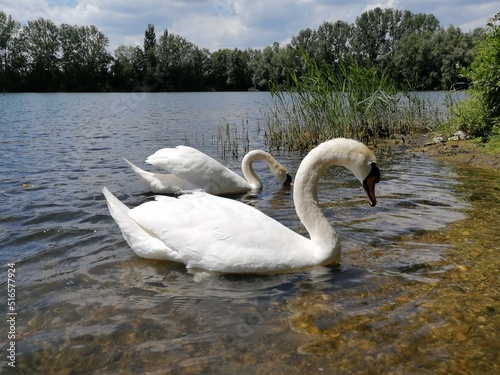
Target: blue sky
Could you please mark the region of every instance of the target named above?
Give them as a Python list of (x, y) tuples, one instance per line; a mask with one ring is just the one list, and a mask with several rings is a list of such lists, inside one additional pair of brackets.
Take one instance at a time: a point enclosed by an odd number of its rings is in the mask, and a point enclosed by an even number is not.
[(142, 46), (145, 30), (148, 24), (154, 24), (157, 37), (166, 29), (172, 33), (182, 36), (199, 47), (213, 51), (223, 48), (263, 48), (275, 42), (284, 44), (301, 30), (308, 28), (315, 29), (326, 21), (334, 22), (340, 20), (351, 23), (364, 12), (376, 7), (408, 10), (414, 13), (434, 14), (444, 28), (451, 25), (460, 27), (465, 33), (477, 27), (483, 27), (490, 18), (500, 10), (498, 1), (445, 0), (435, 1), (404, 0), (399, 1), (367, 0), (299, 0), (295, 1), (283, 0), (116, 0), (0, 0), (0, 10), (11, 16), (22, 24), (40, 17), (51, 20), (58, 25), (65, 23), (73, 25), (94, 25), (109, 38), (111, 52), (121, 44)]

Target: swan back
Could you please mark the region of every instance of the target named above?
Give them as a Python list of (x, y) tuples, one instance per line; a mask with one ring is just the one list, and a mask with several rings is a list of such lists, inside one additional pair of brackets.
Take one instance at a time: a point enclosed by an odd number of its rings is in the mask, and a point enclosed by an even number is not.
[[(158, 241), (164, 243), (164, 250), (161, 258), (184, 263), (188, 269), (224, 273), (257, 273), (276, 272), (314, 266), (317, 261), (306, 248), (311, 245), (308, 239), (295, 233), (253, 207), (231, 199), (219, 197), (199, 191), (195, 191), (178, 197), (160, 196), (155, 197), (155, 201), (150, 201), (130, 210), (123, 205), (127, 212), (125, 219), (118, 222), (124, 236), (128, 233), (125, 225), (137, 225), (138, 236), (150, 237), (153, 245)], [(143, 257), (149, 257), (157, 253), (155, 248), (151, 253), (142, 248), (133, 248), (140, 242), (127, 240), (136, 254)], [(105, 195), (111, 210), (116, 199), (106, 192)], [(124, 224), (126, 220), (133, 222)]]
[(246, 180), (214, 159), (194, 148), (187, 146), (176, 146), (178, 147), (160, 149), (146, 159), (146, 163), (166, 169), (180, 178), (189, 182), (210, 194), (228, 194), (244, 192), (250, 190), (250, 186)]

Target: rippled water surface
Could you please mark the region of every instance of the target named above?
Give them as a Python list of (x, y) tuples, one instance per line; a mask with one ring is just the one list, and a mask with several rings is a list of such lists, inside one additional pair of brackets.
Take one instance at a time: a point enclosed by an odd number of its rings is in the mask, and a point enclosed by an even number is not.
[[(122, 156), (141, 166), (146, 157), (160, 148), (189, 143), (219, 160), (218, 128), (227, 124), (248, 124), (250, 148), (265, 148), (263, 114), (271, 98), (264, 93), (194, 93), (188, 94), (9, 94), (0, 96), (0, 222), (2, 278), (0, 315), (16, 312), (15, 339), (15, 370), (7, 363), (9, 325), (4, 324), (0, 342), (3, 354), (0, 360), (4, 370), (25, 373), (177, 374), (250, 373), (274, 374), (335, 373), (442, 373), (461, 367), (466, 374), (494, 368), (493, 351), (485, 346), (481, 364), (465, 346), (452, 346), (481, 339), (498, 344), (494, 335), (496, 314), (494, 261), (483, 266), (492, 273), (482, 274), (485, 291), (480, 298), (480, 286), (463, 285), (468, 272), (474, 272), (477, 259), (493, 259), (498, 234), (489, 220), (474, 224), (486, 229), (480, 239), (474, 237), (474, 228), (464, 227), (482, 199), (481, 192), (489, 188), (491, 200), (480, 211), (498, 207), (500, 180), (495, 176), (453, 170), (425, 156), (388, 145), (373, 149), (379, 160), (383, 180), (377, 185), (378, 206), (369, 208), (360, 185), (346, 170), (330, 169), (322, 177), (318, 191), (319, 200), (342, 241), (342, 266), (274, 276), (222, 276), (196, 282), (180, 264), (142, 259), (132, 254), (107, 209), (100, 187), (105, 186), (130, 207), (138, 205), (151, 197), (123, 161)], [(235, 197), (255, 207), (299, 233), (307, 235), (295, 213), (290, 191), (282, 189), (263, 165), (255, 165), (265, 187), (259, 195)], [(458, 304), (459, 296), (476, 302), (451, 319), (442, 312), (444, 300)], [(304, 154), (273, 152), (294, 175)], [(9, 310), (7, 291), (8, 264), (15, 264), (15, 310)], [(240, 173), (240, 160), (228, 158), (223, 162)], [(464, 178), (469, 178), (476, 192), (465, 187)], [(477, 255), (463, 260), (461, 251)], [(462, 349), (473, 357), (457, 355)]]

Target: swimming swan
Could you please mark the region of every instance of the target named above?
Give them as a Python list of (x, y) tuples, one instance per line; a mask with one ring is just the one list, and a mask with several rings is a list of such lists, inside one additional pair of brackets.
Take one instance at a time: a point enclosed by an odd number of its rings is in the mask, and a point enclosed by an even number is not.
[(336, 233), (324, 215), (317, 201), (317, 184), (320, 176), (327, 167), (334, 165), (347, 167), (362, 184), (371, 206), (376, 206), (375, 184), (379, 182), (380, 174), (374, 154), (362, 143), (351, 139), (337, 138), (325, 142), (310, 151), (301, 163), (297, 173), (293, 194), (297, 215), (309, 233), (310, 239), (298, 234), (251, 206), (226, 198), (219, 197), (198, 191), (177, 197), (157, 196), (155, 201), (144, 203), (133, 209), (129, 209), (104, 187), (103, 192), (107, 200), (110, 213), (119, 226), (126, 241), (137, 255), (144, 258), (161, 259), (184, 263), (190, 272), (213, 273), (240, 273), (263, 274), (278, 273), (338, 263), (340, 259), (340, 245)]
[(146, 159), (146, 163), (166, 169), (173, 174), (161, 174), (144, 171), (126, 159), (125, 160), (149, 190), (157, 194), (172, 194), (188, 190), (202, 190), (213, 195), (221, 195), (243, 193), (251, 191), (258, 191), (262, 189), (262, 182), (255, 173), (252, 166), (254, 161), (261, 160), (267, 164), (277, 179), (285, 186), (290, 186), (291, 178), (286, 168), (281, 165), (275, 158), (265, 151), (257, 150), (251, 151), (245, 155), (242, 161), (242, 171), (245, 178), (241, 177), (209, 156), (193, 148), (186, 146), (176, 146), (178, 147), (160, 149)]

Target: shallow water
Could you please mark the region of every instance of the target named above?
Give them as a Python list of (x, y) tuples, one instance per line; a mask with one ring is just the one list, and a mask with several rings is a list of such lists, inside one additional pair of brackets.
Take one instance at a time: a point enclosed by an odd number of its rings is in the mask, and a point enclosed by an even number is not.
[[(485, 348), (480, 364), (459, 362), (468, 356), (454, 357), (463, 349), (452, 345), (494, 338), (490, 333), (498, 306), (474, 291), (476, 306), (448, 325), (445, 305), (454, 300), (453, 290), (464, 293), (455, 278), (478, 272), (473, 262), (490, 254), (499, 236), (493, 220), (481, 220), (482, 234), (475, 251), (478, 255), (465, 263), (456, 261), (465, 232), (476, 234), (475, 227), (462, 229), (474, 212), (498, 207), (500, 181), (498, 177), (472, 170), (453, 170), (423, 155), (410, 153), (396, 146), (375, 148), (383, 179), (377, 186), (378, 206), (370, 209), (358, 181), (343, 170), (331, 169), (321, 178), (318, 194), (326, 215), (341, 237), (343, 252), (342, 266), (274, 276), (224, 276), (196, 282), (181, 264), (141, 259), (133, 254), (108, 212), (100, 187), (104, 185), (128, 206), (136, 206), (150, 197), (122, 160), (123, 156), (138, 164), (159, 148), (188, 143), (219, 159), (217, 128), (227, 123), (248, 122), (251, 148), (264, 148), (262, 110), (270, 100), (266, 93), (202, 93), (198, 94), (24, 94), (0, 96), (1, 155), (0, 174), (0, 220), (1, 260), (4, 270), (0, 299), (0, 314), (16, 313), (15, 337), (16, 371), (20, 373), (156, 373), (161, 374), (240, 373), (252, 366), (252, 373), (385, 373), (443, 373), (460, 367), (466, 373), (477, 373), (494, 364), (493, 349)], [(283, 190), (262, 165), (255, 166), (266, 187), (259, 195), (238, 197), (298, 232), (307, 235), (295, 214), (290, 190)], [(8, 310), (6, 286), (8, 263), (15, 263), (15, 310)], [(294, 175), (303, 154), (273, 153)], [(485, 188), (489, 193), (491, 203), (477, 208)], [(8, 324), (4, 324), (2, 349), (8, 349)], [(238, 172), (240, 160), (227, 159), (223, 162)], [(493, 278), (496, 259), (492, 255), (487, 268), (493, 269), (484, 282)], [(5, 371), (12, 370), (5, 355), (0, 360)], [(442, 314), (428, 311), (433, 306), (440, 306)]]

